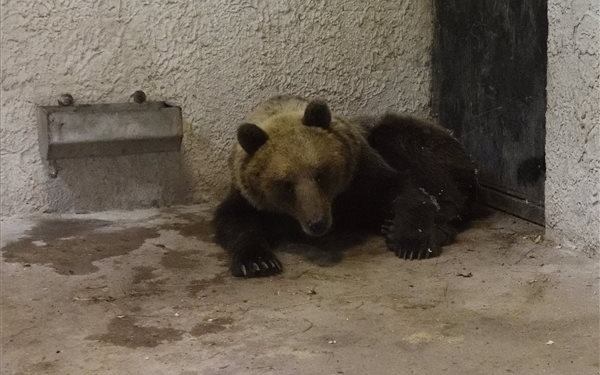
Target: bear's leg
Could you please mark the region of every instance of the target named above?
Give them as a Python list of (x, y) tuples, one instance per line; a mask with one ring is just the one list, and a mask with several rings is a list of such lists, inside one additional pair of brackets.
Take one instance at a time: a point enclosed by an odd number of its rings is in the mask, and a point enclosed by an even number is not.
[(276, 228), (272, 222), (272, 218), (268, 215), (257, 210), (248, 203), (238, 191), (233, 191), (217, 208), (213, 221), (216, 231), (216, 240), (220, 245), (231, 253), (231, 264), (230, 269), (233, 276), (240, 277), (253, 277), (270, 276), (282, 272), (282, 266), (279, 260), (269, 249), (273, 247), (276, 240)]
[(457, 233), (468, 203), (472, 198), (476, 183), (474, 166), (458, 142), (446, 132), (438, 128), (427, 125), (418, 120), (390, 115), (383, 118), (372, 131), (369, 137), (370, 145), (376, 149), (387, 162), (399, 172), (400, 186), (396, 197), (393, 201), (390, 219), (384, 225), (383, 230), (388, 247), (400, 257), (408, 259), (421, 259), (439, 255), (442, 246), (451, 243)]
[(422, 187), (417, 187), (408, 180), (404, 187), (392, 203), (391, 219), (387, 220), (382, 227), (382, 231), (389, 249), (395, 252), (397, 256), (406, 259), (423, 259), (438, 256), (441, 252), (441, 247), (450, 244), (455, 238), (462, 220), (460, 215), (461, 199), (453, 194), (440, 194), (432, 195)]
[(412, 189), (405, 189), (393, 202), (392, 216), (382, 227), (387, 247), (395, 253), (398, 257), (406, 259), (422, 259), (439, 256), (442, 246), (450, 242), (455, 233), (449, 224), (439, 222), (439, 205), (424, 190)]

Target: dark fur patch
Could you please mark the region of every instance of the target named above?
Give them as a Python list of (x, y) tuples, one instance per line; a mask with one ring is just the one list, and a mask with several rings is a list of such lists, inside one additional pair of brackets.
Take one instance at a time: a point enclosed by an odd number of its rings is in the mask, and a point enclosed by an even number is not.
[(253, 155), (268, 139), (268, 136), (266, 132), (257, 126), (253, 124), (246, 123), (241, 125), (238, 129), (237, 134), (238, 141), (242, 147), (249, 155)]
[(302, 121), (303, 124), (309, 126), (315, 126), (320, 127), (326, 129), (330, 127), (331, 121), (331, 113), (327, 105), (324, 101), (318, 100), (313, 100), (306, 107)]
[[(332, 203), (333, 228), (335, 233), (358, 232), (374, 233), (382, 228), (388, 246), (397, 256), (407, 259), (419, 259), (437, 256), (444, 245), (450, 243), (463, 226), (477, 187), (475, 167), (457, 140), (445, 129), (411, 117), (390, 114), (377, 119), (371, 119), (363, 126), (368, 132), (368, 145), (361, 145), (353, 132), (346, 127), (330, 126), (332, 119), (329, 109), (323, 101), (311, 101), (305, 109), (301, 124), (327, 129), (329, 134), (318, 132), (325, 137), (335, 137), (341, 144), (338, 151), (346, 158), (353, 158), (351, 163), (336, 160), (336, 172), (348, 176), (351, 181), (348, 185), (328, 180), (334, 173), (324, 160), (320, 168), (311, 172), (322, 190), (338, 187), (340, 191)], [(282, 271), (281, 265), (271, 251), (282, 241), (300, 239), (301, 228), (298, 221), (292, 216), (253, 206), (241, 192), (234, 188), (228, 197), (219, 205), (214, 218), (217, 242), (231, 253), (231, 271), (234, 276), (252, 277), (273, 275)], [(268, 139), (268, 135), (255, 125), (243, 124), (238, 131), (239, 142), (247, 153), (254, 154)], [(261, 192), (252, 190), (266, 180), (269, 175), (255, 176), (259, 171), (243, 168), (243, 161), (234, 166), (245, 192), (254, 198)], [(269, 203), (281, 205), (283, 201), (276, 202), (277, 191), (271, 188), (261, 194), (270, 194)], [(317, 151), (332, 157), (327, 147), (315, 147)], [(271, 142), (296, 142), (285, 138), (272, 138)], [(318, 137), (308, 139), (322, 146)], [(282, 191), (289, 190), (283, 184)], [(247, 182), (250, 175), (252, 183)]]

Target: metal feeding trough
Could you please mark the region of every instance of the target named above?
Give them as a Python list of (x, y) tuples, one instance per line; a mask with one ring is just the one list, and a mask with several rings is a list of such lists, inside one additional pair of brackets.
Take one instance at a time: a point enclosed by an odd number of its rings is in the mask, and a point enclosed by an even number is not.
[(38, 128), (40, 149), (42, 157), (50, 162), (58, 159), (113, 156), (132, 154), (179, 151), (182, 138), (182, 119), (180, 107), (170, 106), (163, 102), (145, 102), (145, 94), (141, 91), (136, 91), (132, 96), (135, 103), (111, 104), (73, 105), (73, 98), (69, 94), (62, 95), (58, 106), (46, 106), (38, 107)]

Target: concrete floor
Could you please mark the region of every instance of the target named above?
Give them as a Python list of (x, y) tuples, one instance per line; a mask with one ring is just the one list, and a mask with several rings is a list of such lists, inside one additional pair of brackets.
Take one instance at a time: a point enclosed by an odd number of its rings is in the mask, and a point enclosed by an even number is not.
[(567, 252), (537, 236), (543, 229), (499, 213), (476, 223), (438, 258), (411, 262), (394, 258), (378, 237), (362, 242), (349, 238), (346, 251), (320, 251), (309, 246), (287, 245), (279, 253), (286, 270), (281, 276), (267, 279), (240, 280), (229, 277), (223, 252), (212, 242), (208, 208), (196, 206), (167, 209), (2, 220), (2, 374), (457, 374), (597, 374), (599, 369), (599, 260)]

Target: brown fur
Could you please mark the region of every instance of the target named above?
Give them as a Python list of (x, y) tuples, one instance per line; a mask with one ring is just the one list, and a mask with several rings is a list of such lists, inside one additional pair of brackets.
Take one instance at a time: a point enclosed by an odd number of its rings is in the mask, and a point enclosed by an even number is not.
[(231, 154), (232, 187), (229, 195), (217, 208), (214, 219), (217, 242), (231, 253), (231, 270), (233, 275), (246, 277), (269, 276), (281, 272), (282, 265), (271, 250), (281, 241), (288, 240), (301, 231), (310, 236), (322, 236), (331, 230), (340, 233), (344, 231), (373, 233), (382, 230), (388, 247), (400, 257), (408, 259), (422, 259), (439, 255), (442, 245), (450, 243), (460, 228), (472, 202), (477, 183), (473, 164), (458, 142), (446, 130), (420, 120), (405, 116), (390, 114), (379, 117), (361, 117), (347, 119), (332, 115), (325, 102), (286, 96), (271, 99), (257, 106), (247, 117), (237, 131), (238, 143)]
[(245, 120), (256, 125), (268, 134), (268, 141), (251, 156), (238, 144), (233, 151), (231, 163), (233, 185), (256, 208), (273, 212), (286, 214), (298, 220), (304, 231), (308, 233), (307, 223), (322, 215), (330, 226), (331, 222), (331, 205), (335, 197), (343, 191), (351, 181), (360, 157), (369, 147), (359, 128), (338, 117), (333, 116), (329, 129), (303, 125), (302, 120), (308, 101), (295, 97), (276, 97), (256, 107)]

